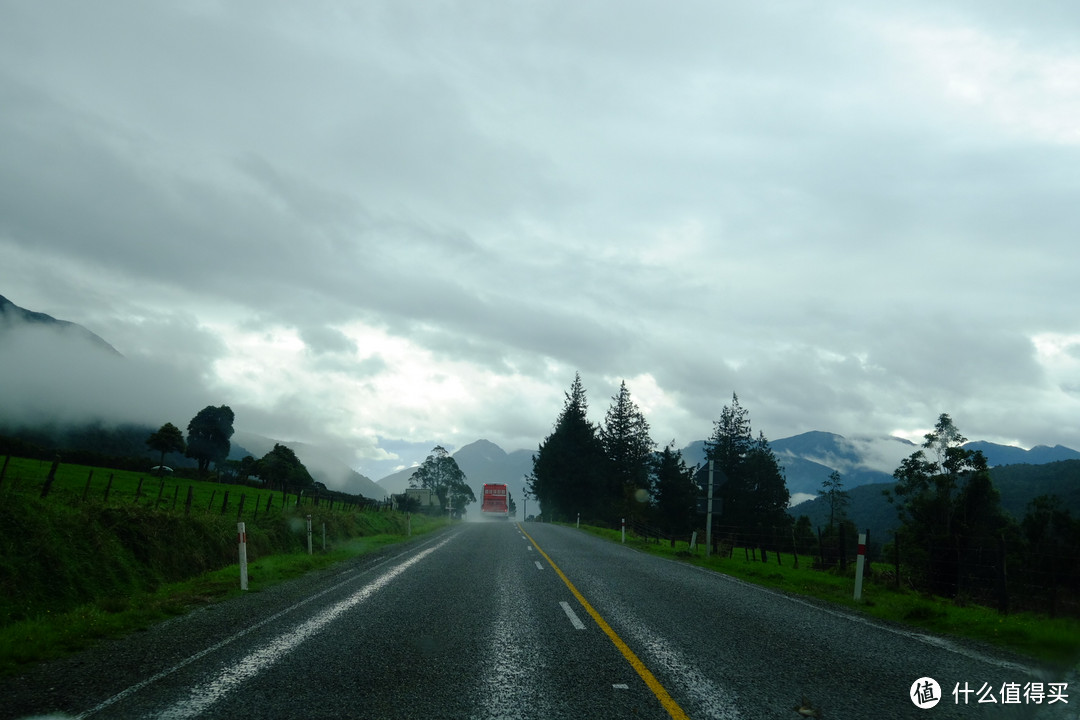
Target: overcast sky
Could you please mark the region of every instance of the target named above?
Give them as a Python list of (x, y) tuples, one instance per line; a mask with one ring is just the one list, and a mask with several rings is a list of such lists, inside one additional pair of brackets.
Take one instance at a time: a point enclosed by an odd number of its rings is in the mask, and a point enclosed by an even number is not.
[[(281, 439), (334, 442), (360, 471), (377, 478), (442, 444), (451, 450), (483, 437), (509, 449), (534, 449), (550, 431), (576, 372), (581, 372), (594, 420), (600, 421), (624, 378), (660, 445), (704, 439), (735, 391), (757, 430), (774, 440), (809, 430), (918, 438), (946, 411), (967, 437), (1022, 445), (1080, 442), (1080, 4), (971, 2), (838, 3), (630, 2), (192, 2), (0, 0), (0, 292), (18, 305), (82, 324), (114, 344), (133, 369), (94, 381), (92, 402), (71, 389), (41, 407), (115, 405), (117, 413), (183, 426), (205, 404), (233, 406), (239, 427)], [(8, 394), (56, 371), (39, 352), (14, 352), (0, 353)]]

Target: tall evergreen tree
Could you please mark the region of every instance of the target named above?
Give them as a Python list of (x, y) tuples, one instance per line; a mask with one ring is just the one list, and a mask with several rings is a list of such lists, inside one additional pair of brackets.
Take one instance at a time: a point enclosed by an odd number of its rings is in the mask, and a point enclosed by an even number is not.
[[(705, 444), (706, 460), (714, 463), (714, 496), (717, 501), (714, 519), (722, 525), (741, 525), (740, 510), (740, 499), (744, 492), (741, 476), (741, 469), (753, 444), (748, 411), (739, 404), (737, 395), (733, 393), (731, 405), (724, 406), (719, 420), (715, 421), (713, 433)], [(707, 472), (699, 474), (706, 486), (702, 490), (703, 495), (708, 494)]]
[(734, 476), (744, 461), (753, 444), (753, 439), (748, 411), (740, 405), (737, 395), (733, 393), (731, 405), (723, 407), (719, 421), (714, 421), (714, 432), (706, 442), (706, 458), (714, 461), (715, 469), (728, 476)]
[(740, 533), (749, 533), (765, 540), (772, 536), (773, 530), (786, 526), (789, 521), (786, 510), (790, 497), (783, 472), (763, 433), (753, 439), (748, 411), (739, 404), (737, 395), (733, 394), (731, 405), (723, 408), (720, 419), (714, 423), (714, 433), (706, 443), (706, 457), (714, 462), (714, 470), (717, 476), (715, 493), (721, 500), (721, 507), (718, 513), (721, 525), (737, 528)]
[(643, 414), (631, 398), (624, 380), (618, 394), (614, 396), (599, 434), (607, 461), (608, 476), (607, 489), (612, 512), (622, 517), (640, 517), (646, 510), (651, 493), (651, 469), (655, 444), (649, 434), (649, 426)]
[(608, 519), (610, 511), (605, 512), (606, 493), (605, 488), (605, 461), (603, 447), (597, 435), (597, 428), (587, 418), (587, 400), (580, 374), (576, 374), (570, 392), (566, 393), (564, 406), (556, 421), (553, 431), (540, 445), (533, 459), (533, 473), (527, 480), (530, 494), (539, 501), (542, 513), (546, 518), (570, 520), (580, 512), (582, 519), (593, 521)]
[(675, 449), (673, 441), (654, 458), (654, 504), (657, 521), (662, 528), (672, 535), (680, 535), (688, 533), (693, 529), (697, 521), (697, 508), (700, 491), (694, 480), (694, 468), (687, 467), (680, 451)]
[(787, 510), (790, 498), (784, 473), (764, 434), (759, 432), (759, 436), (748, 453), (744, 466), (746, 500), (745, 504), (747, 523), (753, 526), (759, 535), (771, 535), (774, 531), (787, 526), (790, 520)]

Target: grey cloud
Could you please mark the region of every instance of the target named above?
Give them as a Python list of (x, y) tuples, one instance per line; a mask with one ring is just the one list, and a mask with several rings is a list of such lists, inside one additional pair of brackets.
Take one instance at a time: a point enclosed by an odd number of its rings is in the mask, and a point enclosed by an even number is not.
[[(192, 377), (229, 351), (203, 323), (220, 311), (250, 329), (295, 328), (310, 350), (310, 369), (363, 383), (387, 369), (379, 348), (359, 348), (337, 329), (357, 321), (410, 341), (436, 359), (563, 390), (576, 368), (596, 379), (650, 374), (679, 406), (663, 436), (703, 437), (734, 390), (770, 438), (812, 429), (888, 431), (930, 424), (939, 412), (952, 411), (968, 434), (996, 432), (1028, 442), (1077, 442), (1064, 391), (1037, 361), (1029, 338), (1043, 331), (1075, 336), (1077, 150), (951, 102), (910, 47), (884, 42), (882, 34), (905, 23), (976, 31), (1063, 62), (1075, 61), (1074, 7), (1058, 2), (1037, 13), (1004, 3), (916, 3), (890, 7), (628, 3), (569, 6), (429, 6), (378, 2), (338, 7), (333, 23), (301, 6), (261, 8), (68, 3), (65, 22), (34, 4), (0, 10), (0, 256), (19, 283), (149, 363), (172, 354), (171, 370)], [(515, 410), (472, 410), (461, 432), (479, 434), (492, 417), (516, 438), (544, 431), (558, 411), (521, 400)], [(298, 434), (338, 425), (318, 397), (295, 405), (281, 424)]]
[(356, 351), (356, 344), (339, 330), (325, 326), (308, 326), (300, 329), (300, 337), (312, 352), (317, 354), (330, 353), (351, 353)]

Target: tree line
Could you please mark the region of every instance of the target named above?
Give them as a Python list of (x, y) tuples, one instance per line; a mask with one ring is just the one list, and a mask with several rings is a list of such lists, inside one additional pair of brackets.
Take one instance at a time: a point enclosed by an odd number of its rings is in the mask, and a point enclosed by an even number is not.
[(319, 486), (291, 448), (278, 443), (260, 459), (248, 455), (240, 460), (229, 460), (235, 415), (228, 405), (204, 407), (188, 422), (186, 438), (180, 429), (168, 421), (146, 439), (146, 446), (160, 454), (158, 470), (163, 474), (165, 458), (168, 453), (181, 453), (196, 461), (200, 477), (205, 477), (212, 462), (220, 478), (243, 483), (253, 476), (258, 477), (268, 489), (298, 491)]
[[(544, 439), (533, 458), (533, 472), (527, 479), (527, 492), (538, 500), (545, 518), (613, 524), (621, 519), (658, 524), (671, 534), (684, 534), (699, 526), (699, 500), (709, 479), (699, 466), (688, 466), (673, 441), (658, 451), (646, 419), (632, 398), (624, 380), (599, 426), (588, 420), (588, 403), (580, 374), (576, 374), (552, 433)], [(789, 495), (784, 474), (764, 434), (752, 435), (749, 414), (733, 393), (731, 404), (724, 407), (706, 444), (706, 457), (713, 462), (715, 522), (755, 532), (763, 528), (786, 524)]]
[[(753, 434), (749, 413), (735, 394), (722, 409), (705, 444), (706, 463), (689, 467), (673, 441), (658, 451), (643, 413), (633, 401), (624, 380), (599, 425), (588, 420), (588, 401), (580, 376), (576, 374), (552, 429), (533, 456), (533, 471), (526, 481), (526, 492), (538, 501), (544, 518), (559, 521), (580, 520), (612, 527), (622, 519), (656, 526), (671, 536), (685, 536), (704, 527), (704, 500), (712, 476), (714, 524), (745, 542), (759, 542), (763, 552), (773, 539), (785, 537), (804, 547), (817, 544), (820, 558), (843, 556), (844, 543), (855, 537), (857, 524), (847, 514), (848, 497), (840, 473), (834, 471), (818, 491), (830, 509), (828, 528), (812, 528), (805, 514), (797, 520), (787, 511), (790, 498), (783, 470), (763, 433)], [(915, 586), (945, 597), (976, 597), (1007, 606), (1006, 564), (1010, 578), (1028, 581), (1032, 587), (1046, 589), (1051, 611), (1066, 603), (1076, 603), (1080, 594), (1080, 568), (1066, 559), (1080, 557), (1080, 524), (1054, 495), (1034, 499), (1019, 523), (1003, 510), (983, 453), (963, 448), (964, 439), (948, 414), (942, 413), (920, 449), (902, 461), (893, 474), (896, 482), (890, 493), (901, 523), (895, 540), (884, 548), (886, 556), (903, 549), (904, 564)]]

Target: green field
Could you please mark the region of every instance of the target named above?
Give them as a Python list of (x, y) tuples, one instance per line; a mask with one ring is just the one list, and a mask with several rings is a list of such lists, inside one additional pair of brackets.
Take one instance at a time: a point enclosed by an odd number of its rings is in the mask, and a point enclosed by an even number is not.
[[(142, 473), (60, 464), (46, 498), (40, 496), (51, 462), (10, 458), (0, 486), (0, 674), (13, 674), (28, 663), (64, 656), (100, 639), (128, 633), (197, 607), (239, 593), (237, 521), (242, 496), (248, 545), (250, 592), (256, 592), (278, 582), (407, 539), (409, 529), (419, 535), (445, 525), (445, 519), (416, 515), (408, 522), (403, 514), (385, 509), (362, 509), (339, 501), (331, 502), (254, 488), (178, 478), (159, 479)], [(313, 553), (308, 555), (307, 516), (311, 516)], [(190, 487), (191, 509), (185, 506)]]
[[(297, 496), (243, 485), (228, 485), (167, 475), (161, 478), (148, 473), (88, 467), (83, 465), (60, 463), (49, 491), (50, 499), (107, 502), (111, 504), (129, 502), (146, 507), (184, 511), (190, 487), (192, 496), (191, 511), (222, 511), (222, 505), (236, 515), (242, 496), (244, 501), (244, 516), (251, 516), (257, 508), (262, 511), (267, 507), (280, 509), (285, 503), (297, 503)], [(13, 492), (25, 495), (39, 495), (52, 465), (50, 461), (14, 458), (9, 459), (0, 488), (0, 495)], [(300, 497), (301, 504), (311, 505), (312, 497)], [(226, 505), (225, 493), (230, 496)]]
[[(1073, 668), (1080, 662), (1080, 621), (1072, 618), (1053, 618), (1031, 613), (1002, 614), (993, 609), (973, 604), (959, 605), (953, 601), (893, 587), (894, 569), (886, 564), (872, 564), (865, 572), (861, 601), (854, 601), (855, 563), (850, 564), (845, 572), (812, 569), (812, 557), (802, 556), (797, 569), (792, 554), (783, 554), (779, 565), (774, 554), (768, 563), (747, 559), (740, 548), (731, 556), (706, 556), (702, 545), (691, 551), (688, 542), (677, 541), (674, 548), (667, 542), (655, 543), (628, 534), (625, 544), (641, 551), (700, 566), (756, 584), (785, 592), (814, 598), (884, 620), (899, 623), (936, 634), (979, 641), (1031, 658), (1059, 670)], [(586, 531), (614, 542), (621, 542), (621, 531), (589, 527), (582, 527)]]

